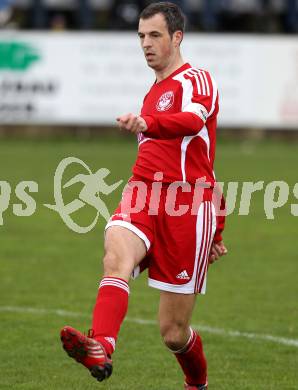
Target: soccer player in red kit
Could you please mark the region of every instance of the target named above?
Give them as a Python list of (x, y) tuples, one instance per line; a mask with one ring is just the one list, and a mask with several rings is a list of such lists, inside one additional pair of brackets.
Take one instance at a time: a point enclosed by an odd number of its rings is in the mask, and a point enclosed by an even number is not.
[(133, 169), (133, 175), (125, 189), (119, 206), (107, 224), (105, 237), (104, 274), (101, 280), (94, 310), (92, 328), (87, 336), (66, 325), (61, 331), (62, 346), (70, 356), (83, 365), (101, 382), (112, 374), (112, 356), (119, 331), (127, 311), (130, 277), (148, 267), (149, 285), (160, 290), (159, 319), (160, 331), (165, 344), (174, 355), (185, 375), (184, 389), (208, 389), (207, 366), (200, 335), (189, 326), (195, 303), (196, 294), (205, 292), (208, 265), (228, 252), (220, 236), (224, 226), (224, 218), (216, 214), (213, 194), (216, 184), (213, 168), (215, 153), (218, 95), (216, 83), (208, 71), (195, 68), (181, 58), (180, 47), (184, 33), (185, 19), (179, 7), (169, 2), (151, 3), (140, 15), (138, 34), (148, 66), (155, 72), (156, 80), (146, 96), (140, 115), (126, 114), (117, 118), (119, 128), (138, 135), (139, 149), (137, 159)]

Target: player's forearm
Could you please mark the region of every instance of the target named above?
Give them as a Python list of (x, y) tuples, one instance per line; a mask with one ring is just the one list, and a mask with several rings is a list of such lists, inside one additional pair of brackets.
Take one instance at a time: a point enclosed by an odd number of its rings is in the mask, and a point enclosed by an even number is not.
[(201, 129), (204, 125), (203, 120), (197, 115), (193, 113), (189, 112), (180, 112), (175, 114), (153, 115), (145, 115), (141, 117), (146, 121), (148, 128), (145, 133), (149, 138), (167, 139), (176, 138), (181, 136), (185, 136), (196, 135)]
[(219, 242), (223, 240), (222, 234), (224, 229), (225, 223), (225, 217), (223, 216), (217, 216), (217, 224), (216, 231), (214, 237), (214, 242)]
[[(219, 207), (217, 211), (216, 222), (216, 230), (214, 238), (214, 242), (219, 242), (223, 240), (222, 235), (225, 225), (225, 214), (226, 210), (225, 199), (221, 191), (220, 192), (219, 194), (220, 198), (220, 203)], [(219, 189), (218, 185), (217, 188), (218, 189)]]

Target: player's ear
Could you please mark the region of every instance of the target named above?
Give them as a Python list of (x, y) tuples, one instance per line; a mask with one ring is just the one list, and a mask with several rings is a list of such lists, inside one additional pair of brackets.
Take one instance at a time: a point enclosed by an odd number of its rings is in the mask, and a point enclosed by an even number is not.
[(173, 35), (173, 39), (174, 45), (175, 47), (179, 47), (183, 39), (183, 32), (181, 31), (175, 31)]

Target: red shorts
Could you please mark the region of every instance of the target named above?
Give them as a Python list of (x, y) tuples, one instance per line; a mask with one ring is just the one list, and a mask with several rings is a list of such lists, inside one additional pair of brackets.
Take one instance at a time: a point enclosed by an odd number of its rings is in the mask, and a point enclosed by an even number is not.
[(163, 183), (149, 183), (132, 178), (124, 189), (121, 202), (105, 228), (112, 226), (122, 226), (132, 231), (144, 241), (147, 249), (147, 256), (134, 271), (134, 276), (145, 268), (149, 268), (149, 286), (166, 291), (186, 294), (205, 293), (209, 254), (216, 228), (215, 208), (211, 200), (211, 192), (205, 189), (200, 191), (188, 183), (167, 184)]

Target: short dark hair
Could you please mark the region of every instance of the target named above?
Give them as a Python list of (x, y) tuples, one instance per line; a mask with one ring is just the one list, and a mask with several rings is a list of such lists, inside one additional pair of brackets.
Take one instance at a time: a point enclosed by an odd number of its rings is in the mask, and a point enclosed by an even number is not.
[(168, 29), (170, 36), (173, 36), (173, 33), (177, 31), (185, 31), (186, 18), (179, 6), (173, 3), (169, 2), (160, 2), (156, 3), (153, 3), (149, 5), (142, 11), (140, 15), (140, 19), (148, 19), (159, 13), (163, 15), (166, 21)]

